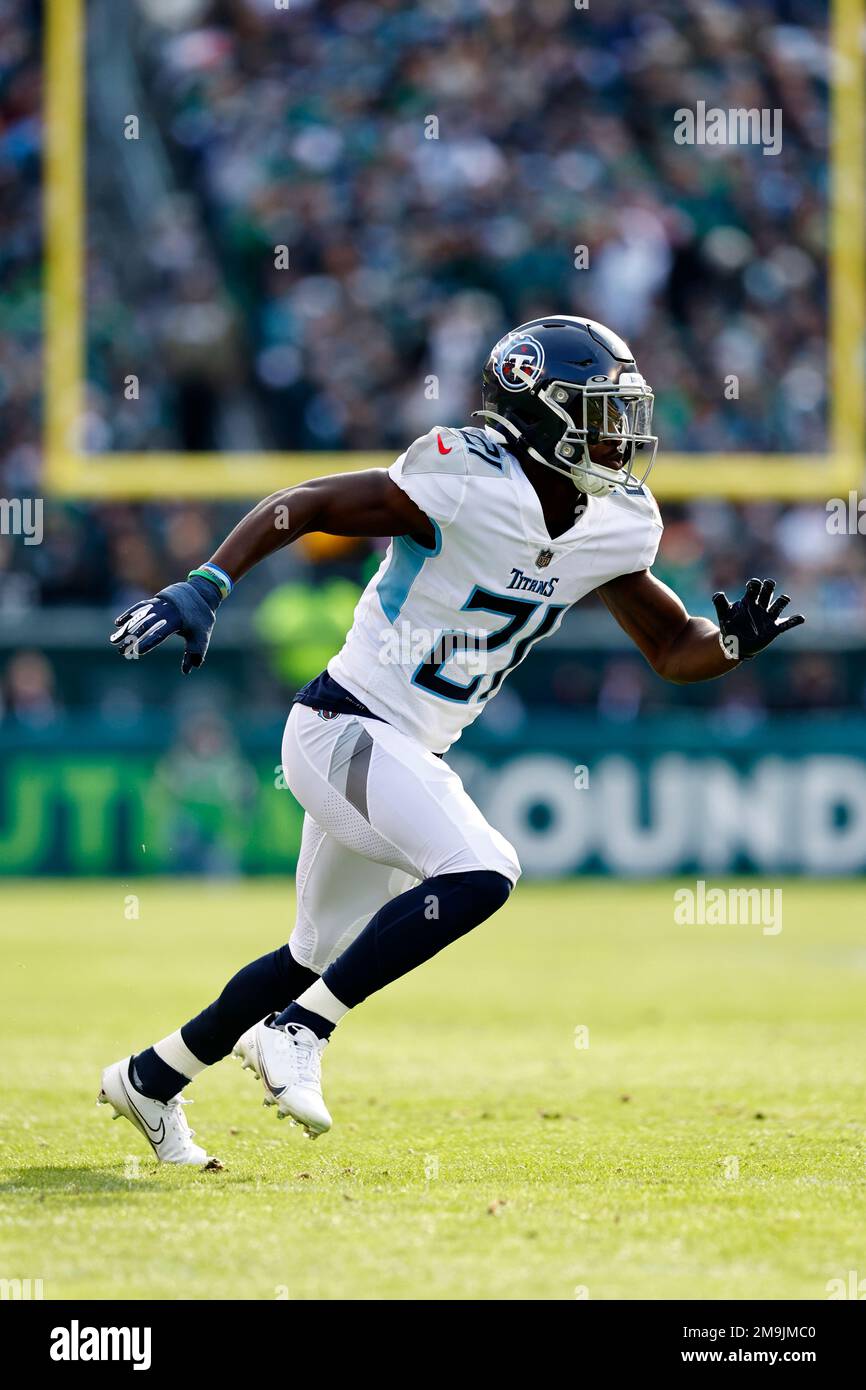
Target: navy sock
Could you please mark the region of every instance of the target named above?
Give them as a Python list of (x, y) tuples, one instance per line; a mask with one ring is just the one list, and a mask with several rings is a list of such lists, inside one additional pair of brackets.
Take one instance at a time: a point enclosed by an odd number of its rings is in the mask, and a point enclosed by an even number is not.
[(152, 1046), (131, 1058), (128, 1071), (130, 1081), (136, 1090), (150, 1098), (166, 1102), (189, 1083), (189, 1078), (178, 1072), (157, 1055)]
[[(493, 914), (507, 901), (512, 885), (502, 874), (494, 871), (480, 870), (434, 876), (383, 905), (351, 945), (326, 970), (321, 978), (335, 997), (349, 1009), (427, 960)], [(274, 1022), (278, 1024), (303, 1023), (319, 1036), (327, 1038), (335, 1025), (293, 1002)]]
[(329, 1038), (336, 1025), (330, 1021), (293, 1001), (273, 1022), (273, 1026), (281, 1026), (287, 1024), (302, 1025), (308, 1028), (320, 1038)]
[[(283, 1006), (317, 979), (315, 972), (295, 961), (287, 944), (247, 965), (228, 982), (219, 998), (181, 1028), (181, 1035), (187, 1047), (202, 1062), (211, 1065), (227, 1055), (243, 1032), (266, 1015)], [(129, 1072), (132, 1083), (142, 1094), (166, 1102), (187, 1084), (189, 1079), (164, 1062), (151, 1047), (132, 1057)]]

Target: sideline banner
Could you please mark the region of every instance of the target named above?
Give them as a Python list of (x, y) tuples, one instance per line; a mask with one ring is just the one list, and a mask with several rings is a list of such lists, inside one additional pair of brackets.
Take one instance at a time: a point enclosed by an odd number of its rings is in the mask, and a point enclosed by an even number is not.
[[(866, 722), (829, 718), (779, 720), (741, 734), (711, 732), (705, 719), (644, 718), (626, 726), (561, 717), (530, 721), (504, 738), (470, 732), (449, 757), (487, 816), (516, 846), (528, 876), (555, 877), (583, 872), (652, 876), (694, 871), (853, 874), (866, 870)], [(281, 729), (258, 730), (255, 736), (198, 755), (181, 745), (166, 753), (155, 725), (151, 743), (136, 730), (136, 752), (107, 737), (104, 727), (64, 728), (12, 744), (11, 731), (0, 741), (0, 874), (285, 873), (294, 868), (303, 814), (285, 787), (277, 761)]]

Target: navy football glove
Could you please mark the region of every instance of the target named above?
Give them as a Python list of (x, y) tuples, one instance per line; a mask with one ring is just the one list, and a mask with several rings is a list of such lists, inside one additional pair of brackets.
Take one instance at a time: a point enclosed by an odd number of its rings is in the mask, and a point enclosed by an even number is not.
[(794, 615), (780, 622), (778, 618), (790, 601), (790, 597), (784, 593), (772, 602), (776, 582), (770, 578), (763, 581), (753, 578), (748, 581), (743, 597), (731, 604), (723, 591), (713, 594), (723, 648), (734, 659), (749, 659), (765, 648), (779, 635), (805, 622), (803, 615)]
[(172, 635), (178, 634), (186, 640), (181, 666), (184, 675), (204, 662), (222, 595), (216, 585), (206, 578), (196, 575), (188, 580), (169, 585), (152, 598), (133, 605), (115, 619), (116, 631), (109, 639), (127, 659), (135, 659), (148, 653)]

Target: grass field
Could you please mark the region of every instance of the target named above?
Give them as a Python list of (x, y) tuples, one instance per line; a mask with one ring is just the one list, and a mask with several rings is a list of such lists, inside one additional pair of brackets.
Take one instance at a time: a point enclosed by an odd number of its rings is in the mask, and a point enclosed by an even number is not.
[[(229, 1060), (194, 1083), (191, 1123), (226, 1166), (220, 1173), (157, 1168), (137, 1133), (94, 1103), (101, 1065), (166, 1033), (214, 996), (235, 967), (286, 938), (291, 912), (290, 890), (274, 882), (222, 885), (144, 882), (9, 884), (2, 889), (2, 1172), (0, 1176), (0, 1277), (43, 1279), (44, 1298), (136, 1298), (825, 1299), (827, 1280), (866, 1274), (866, 950), (860, 885), (787, 882), (781, 935), (763, 936), (759, 927), (674, 926), (671, 884), (522, 885), (502, 915), (343, 1022), (325, 1058), (326, 1094), (336, 1123), (333, 1132), (313, 1144), (261, 1106), (258, 1084)], [(140, 894), (140, 919), (126, 920), (126, 894)]]

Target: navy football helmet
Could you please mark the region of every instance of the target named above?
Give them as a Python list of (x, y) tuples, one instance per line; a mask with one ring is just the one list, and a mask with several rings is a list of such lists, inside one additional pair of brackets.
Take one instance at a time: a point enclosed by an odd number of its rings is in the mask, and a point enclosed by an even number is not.
[[(579, 490), (596, 495), (607, 495), (615, 486), (644, 483), (654, 462), (659, 440), (651, 433), (653, 393), (636, 367), (633, 355), (625, 342), (603, 325), (585, 318), (554, 315), (533, 320), (510, 332), (494, 346), (483, 369), (482, 410), (475, 413), (506, 441), (516, 440), (532, 458), (570, 477)], [(641, 465), (638, 477), (634, 469), (639, 456)]]

